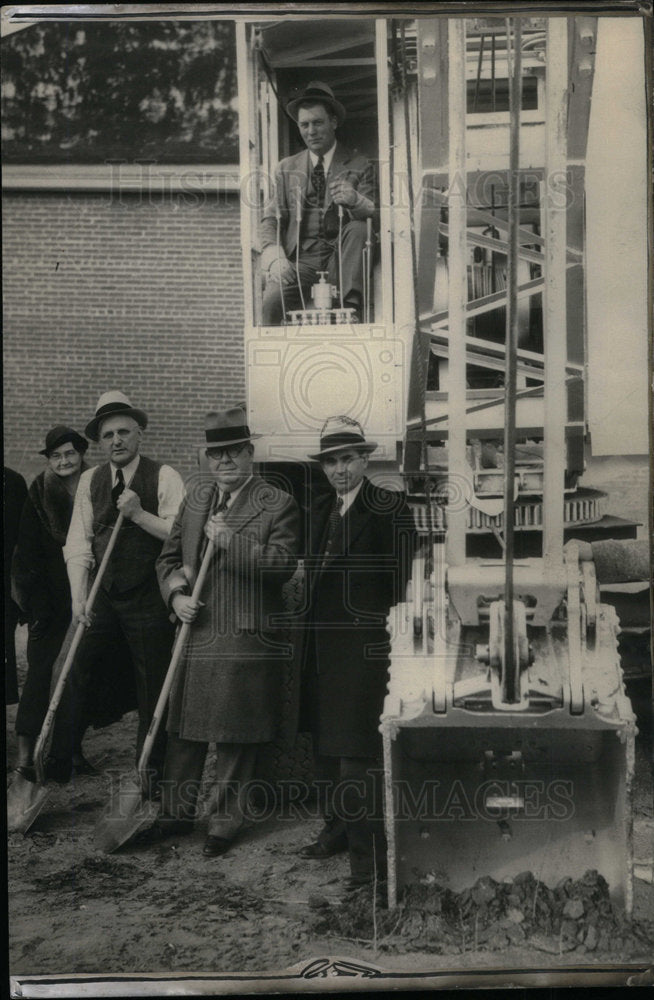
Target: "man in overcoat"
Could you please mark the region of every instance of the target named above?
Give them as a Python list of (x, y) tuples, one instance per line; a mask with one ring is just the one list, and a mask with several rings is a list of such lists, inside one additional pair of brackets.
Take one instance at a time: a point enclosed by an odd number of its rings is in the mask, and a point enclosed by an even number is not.
[[(107, 461), (81, 474), (64, 551), (71, 591), (73, 620), (87, 626), (56, 718), (48, 772), (63, 781), (70, 772), (72, 743), (80, 727), (80, 714), (85, 712), (98, 681), (98, 664), (106, 659), (108, 649), (127, 647), (132, 661), (138, 711), (136, 758), (139, 757), (170, 660), (174, 629), (156, 584), (155, 563), (184, 495), (184, 484), (177, 470), (140, 454), (143, 434), (149, 420), (143, 410), (133, 406), (127, 396), (117, 389), (101, 394), (94, 416), (85, 429), (86, 436), (99, 444)], [(119, 514), (125, 516), (90, 614), (86, 608), (90, 581), (101, 562)], [(150, 757), (150, 791), (156, 795), (162, 769), (166, 734), (159, 732)], [(116, 663), (115, 677), (119, 684), (121, 663)]]
[(347, 888), (355, 888), (385, 874), (386, 861), (381, 794), (381, 738), (378, 727), (387, 686), (390, 648), (386, 620), (391, 606), (404, 599), (416, 537), (413, 519), (404, 494), (376, 487), (365, 475), (370, 454), (378, 445), (366, 440), (361, 426), (352, 418), (340, 416), (328, 419), (321, 432), (320, 451), (310, 457), (319, 461), (334, 491), (316, 502), (310, 518), (310, 556), (307, 560), (309, 609), (304, 675), (304, 706), (313, 734), (325, 824), (316, 842), (299, 850), (303, 857), (319, 860), (348, 849), (351, 874)]
[[(363, 251), (367, 236), (366, 220), (376, 218), (376, 183), (373, 165), (367, 158), (350, 150), (336, 139), (336, 129), (346, 118), (346, 111), (329, 86), (319, 81), (312, 81), (299, 96), (287, 104), (287, 112), (296, 123), (307, 149), (280, 162), (276, 170), (273, 194), (264, 208), (261, 226), (261, 266), (266, 282), (262, 307), (263, 325), (278, 325), (284, 321), (283, 311), (302, 308), (302, 295), (308, 308), (311, 304), (310, 291), (319, 271), (327, 271), (329, 283), (338, 286), (345, 307), (353, 308), (360, 316), (363, 284)], [(339, 225), (341, 231), (339, 260)]]
[[(244, 793), (253, 777), (258, 747), (274, 739), (279, 722), (283, 660), (292, 654), (280, 631), (280, 617), (284, 612), (281, 587), (296, 569), (299, 532), (299, 512), (294, 499), (253, 474), (253, 439), (242, 407), (208, 413), (205, 424), (205, 448), (213, 483), (190, 488), (156, 565), (162, 597), (180, 621), (194, 623), (171, 694), (168, 717), (169, 738), (165, 762), (161, 818), (157, 827), (162, 834), (187, 832), (192, 826), (209, 742), (217, 744), (216, 781), (209, 807), (209, 825), (203, 853), (210, 858), (225, 853), (236, 836), (244, 820)], [(215, 552), (200, 600), (191, 597), (207, 538), (214, 542)]]

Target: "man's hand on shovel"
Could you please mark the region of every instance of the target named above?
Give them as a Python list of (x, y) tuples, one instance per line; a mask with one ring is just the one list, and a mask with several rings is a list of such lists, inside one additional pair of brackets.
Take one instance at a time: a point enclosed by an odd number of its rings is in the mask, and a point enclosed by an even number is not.
[(90, 612), (87, 612), (87, 600), (81, 601), (73, 600), (72, 605), (72, 619), (77, 625), (81, 624), (88, 628), (91, 623), (91, 616)]
[(116, 505), (118, 509), (123, 515), (131, 520), (137, 521), (142, 511), (142, 507), (140, 498), (137, 493), (132, 490), (127, 486), (118, 498)]
[(196, 600), (191, 596), (178, 593), (173, 596), (171, 603), (172, 608), (178, 618), (184, 623), (191, 623), (195, 620), (200, 609), (203, 605), (203, 602)]

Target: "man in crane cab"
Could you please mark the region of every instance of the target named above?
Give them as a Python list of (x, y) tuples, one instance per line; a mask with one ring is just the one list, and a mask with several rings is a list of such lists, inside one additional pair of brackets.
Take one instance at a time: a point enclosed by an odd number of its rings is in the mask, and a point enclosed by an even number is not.
[(365, 475), (370, 453), (376, 449), (376, 442), (367, 440), (358, 421), (346, 416), (330, 417), (322, 428), (319, 453), (309, 457), (319, 461), (333, 490), (315, 500), (311, 514), (306, 568), (307, 620), (303, 661), (302, 726), (312, 732), (324, 825), (315, 842), (300, 848), (300, 856), (318, 861), (340, 852), (349, 852), (350, 876), (346, 889), (355, 889), (385, 875), (386, 858), (381, 791), (381, 741), (379, 723), (387, 687), (390, 647), (386, 623), (391, 606), (404, 600), (416, 539), (415, 525), (404, 494), (374, 485)]
[(374, 219), (376, 212), (374, 167), (367, 158), (349, 150), (336, 139), (336, 130), (346, 117), (345, 109), (328, 85), (314, 80), (301, 95), (287, 104), (288, 115), (296, 122), (307, 149), (282, 160), (277, 167), (273, 193), (264, 209), (261, 227), (261, 266), (266, 282), (262, 307), (263, 325), (280, 325), (287, 311), (311, 306), (311, 287), (318, 279), (318, 272), (327, 271), (329, 283), (338, 287), (343, 307), (354, 309), (354, 319), (360, 320), (364, 277), (363, 258), (367, 237), (367, 219)]

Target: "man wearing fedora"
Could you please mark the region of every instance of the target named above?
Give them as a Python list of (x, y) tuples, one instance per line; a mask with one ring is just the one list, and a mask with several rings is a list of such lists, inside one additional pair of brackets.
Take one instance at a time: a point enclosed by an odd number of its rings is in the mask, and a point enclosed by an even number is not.
[[(85, 429), (86, 436), (99, 444), (107, 461), (81, 475), (64, 552), (71, 589), (73, 619), (88, 626), (70, 676), (69, 687), (56, 719), (51, 754), (60, 761), (68, 756), (70, 734), (75, 731), (77, 715), (83, 711), (94, 685), (94, 667), (108, 647), (127, 643), (133, 665), (139, 719), (136, 752), (138, 759), (170, 659), (174, 629), (156, 583), (155, 563), (185, 493), (181, 477), (174, 469), (140, 454), (141, 442), (148, 420), (145, 412), (133, 406), (125, 394), (112, 389), (100, 396), (95, 415)], [(125, 515), (90, 616), (85, 609), (90, 576), (100, 564), (119, 513)], [(160, 778), (166, 737), (162, 728), (150, 757), (152, 792)]]
[[(376, 217), (376, 188), (374, 167), (368, 159), (351, 151), (336, 139), (336, 129), (346, 118), (346, 111), (327, 84), (313, 80), (298, 97), (287, 104), (288, 114), (296, 123), (307, 149), (280, 162), (276, 171), (274, 192), (264, 209), (261, 227), (261, 267), (266, 279), (262, 308), (263, 325), (277, 325), (283, 322), (285, 310), (302, 308), (302, 293), (307, 302), (318, 271), (327, 271), (329, 282), (339, 287), (344, 306), (354, 308), (359, 318), (362, 303), (363, 271), (362, 255), (367, 235), (366, 220)], [(339, 213), (342, 217), (340, 267), (338, 256)]]
[[(216, 781), (209, 808), (209, 825), (203, 853), (210, 858), (226, 852), (244, 821), (244, 793), (253, 775), (258, 747), (274, 739), (279, 721), (283, 658), (292, 653), (280, 634), (280, 616), (284, 613), (282, 586), (296, 570), (300, 515), (294, 499), (253, 473), (253, 440), (261, 436), (250, 432), (243, 407), (207, 413), (204, 444), (211, 478), (209, 490), (204, 482), (187, 494), (156, 565), (162, 597), (180, 621), (193, 623), (169, 702), (168, 731), (162, 798), (162, 814), (157, 827), (160, 834), (188, 832), (192, 827), (208, 744), (216, 743)], [(191, 597), (207, 538), (212, 541), (215, 549), (200, 601)]]
[(377, 487), (365, 476), (370, 454), (377, 448), (376, 442), (366, 440), (361, 424), (348, 416), (328, 418), (321, 432), (319, 452), (309, 457), (320, 462), (333, 492), (315, 503), (310, 520), (310, 554), (306, 562), (308, 615), (303, 668), (303, 715), (313, 735), (324, 825), (316, 841), (300, 849), (300, 856), (318, 861), (347, 849), (351, 873), (347, 888), (357, 888), (385, 875), (386, 859), (381, 793), (381, 738), (378, 728), (387, 686), (390, 646), (385, 622), (391, 606), (404, 599), (416, 538), (415, 527), (404, 494)]

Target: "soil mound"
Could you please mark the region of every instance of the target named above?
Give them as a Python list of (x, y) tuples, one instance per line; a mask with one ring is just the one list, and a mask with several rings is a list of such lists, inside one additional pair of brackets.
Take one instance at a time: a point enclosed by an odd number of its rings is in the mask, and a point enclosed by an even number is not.
[(434, 882), (423, 881), (405, 888), (396, 910), (390, 911), (373, 904), (371, 889), (362, 889), (335, 906), (321, 907), (314, 915), (314, 933), (375, 942), (381, 950), (425, 951), (454, 953), (479, 950), (498, 951), (512, 945), (526, 945), (551, 954), (599, 952), (619, 956), (623, 959), (651, 953), (654, 942), (654, 921), (632, 921), (613, 907), (605, 879), (594, 870), (588, 870), (581, 879), (564, 878), (551, 890), (528, 871), (500, 883), (487, 876), (479, 878), (472, 888), (456, 893)]

